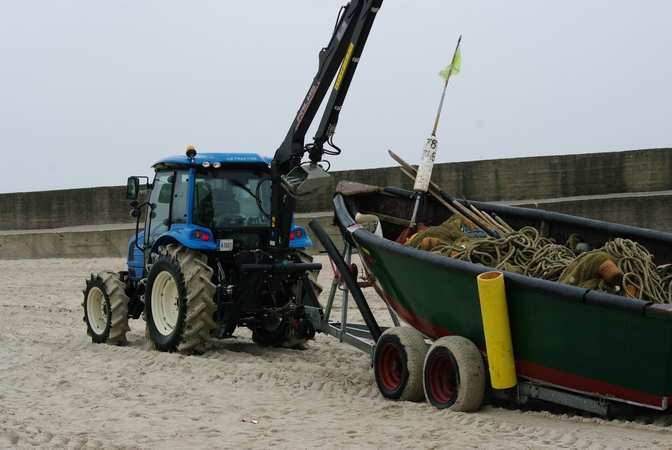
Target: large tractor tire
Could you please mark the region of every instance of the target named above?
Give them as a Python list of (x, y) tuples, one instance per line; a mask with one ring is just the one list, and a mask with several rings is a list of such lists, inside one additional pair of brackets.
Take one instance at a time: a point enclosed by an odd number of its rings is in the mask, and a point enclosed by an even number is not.
[(128, 322), (128, 309), (129, 299), (125, 292), (125, 283), (121, 281), (119, 273), (110, 271), (103, 271), (96, 275), (92, 274), (90, 279), (86, 281), (86, 288), (84, 292), (84, 300), (82, 305), (84, 310), (84, 320), (87, 325), (87, 334), (91, 336), (94, 343), (107, 343), (113, 345), (120, 345), (127, 342), (126, 334), (130, 329)]
[(374, 354), (374, 372), (377, 385), (382, 395), (390, 399), (405, 401), (420, 401), (423, 397), (423, 363), (427, 350), (427, 345), (419, 332), (409, 327), (393, 327), (386, 330), (377, 341)]
[(424, 366), (424, 390), (428, 402), (439, 409), (449, 408), (454, 411), (465, 412), (471, 412), (479, 409), (484, 397), (486, 382), (485, 366), (479, 350), (470, 340), (459, 336), (451, 336), (438, 339), (430, 348), (426, 356)]
[(216, 325), (213, 319), (215, 308), (213, 298), (216, 287), (211, 281), (213, 270), (207, 266), (207, 258), (202, 254), (186, 248), (179, 244), (171, 244), (165, 247), (160, 247), (148, 274), (145, 298), (145, 317), (147, 324), (146, 335), (156, 350), (170, 352), (179, 352), (185, 354), (201, 354), (206, 351), (205, 344), (212, 341), (210, 333)]

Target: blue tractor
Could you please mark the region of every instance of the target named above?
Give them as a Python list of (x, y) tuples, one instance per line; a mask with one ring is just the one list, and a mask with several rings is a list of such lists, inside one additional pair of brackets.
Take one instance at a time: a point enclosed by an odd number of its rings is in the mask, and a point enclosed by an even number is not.
[[(92, 275), (85, 285), (83, 306), (87, 332), (95, 343), (124, 344), (129, 330), (129, 319), (146, 319), (146, 336), (156, 350), (200, 355), (212, 340), (230, 338), (238, 326), (251, 328), (254, 342), (267, 346), (302, 348), (315, 336), (315, 321), (322, 317), (314, 276), (320, 269), (302, 249), (311, 245), (305, 229), (294, 224), (295, 201), (329, 185), (332, 181), (324, 169), (323, 155), (336, 155), (341, 152), (332, 141), (339, 113), (372, 24), (382, 0), (353, 0), (341, 10), (329, 45), (320, 51), (318, 71), (284, 140), (272, 159), (252, 153), (197, 153), (193, 147), (188, 147), (185, 155), (163, 158), (153, 165), (155, 172), (152, 182), (147, 177), (148, 198), (140, 203), (141, 177), (129, 177), (126, 197), (132, 201), (132, 215), (137, 218), (136, 235), (129, 241), (126, 272), (103, 271)], [(323, 117), (312, 143), (304, 144), (304, 137), (322, 102), (329, 92)], [(144, 231), (140, 231), (140, 221), (144, 211)]]

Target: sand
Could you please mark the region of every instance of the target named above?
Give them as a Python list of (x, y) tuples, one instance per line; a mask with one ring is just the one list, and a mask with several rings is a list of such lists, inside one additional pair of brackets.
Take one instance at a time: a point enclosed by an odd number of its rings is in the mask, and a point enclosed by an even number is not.
[[(123, 269), (124, 259), (87, 259), (0, 260), (0, 448), (135, 449), (313, 449), (329, 445), (338, 448), (471, 449), (535, 449), (572, 448), (598, 450), (608, 448), (655, 449), (672, 448), (672, 413), (638, 411), (636, 417), (621, 417), (609, 420), (555, 406), (525, 408), (485, 405), (475, 414), (437, 410), (426, 403), (396, 402), (385, 399), (378, 393), (368, 355), (327, 335), (319, 334), (306, 351), (262, 348), (253, 343), (248, 330), (238, 330), (236, 340), (217, 341), (203, 356), (186, 356), (151, 351), (144, 335), (144, 320), (132, 320), (128, 346), (94, 345), (86, 334), (82, 306), (84, 281), (91, 271)], [(384, 306), (373, 291), (367, 293), (376, 316), (389, 319)], [(332, 282), (327, 258), (321, 256), (316, 259), (326, 265), (319, 279), (327, 289)]]

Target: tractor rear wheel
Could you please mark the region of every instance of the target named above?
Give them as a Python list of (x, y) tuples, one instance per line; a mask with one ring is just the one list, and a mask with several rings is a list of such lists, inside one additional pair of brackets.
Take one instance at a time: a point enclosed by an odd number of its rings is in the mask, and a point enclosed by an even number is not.
[(145, 297), (145, 318), (147, 322), (146, 334), (155, 349), (160, 351), (202, 354), (206, 351), (205, 344), (212, 341), (210, 333), (216, 325), (213, 319), (215, 304), (213, 300), (215, 286), (211, 281), (213, 271), (207, 264), (207, 257), (200, 253), (186, 248), (179, 243), (159, 248), (159, 254), (155, 255), (154, 262), (149, 271)]
[(103, 271), (96, 275), (92, 274), (90, 279), (86, 281), (86, 288), (84, 292), (84, 300), (82, 305), (84, 310), (84, 320), (87, 325), (87, 334), (91, 336), (94, 343), (108, 343), (112, 345), (119, 345), (127, 342), (126, 332), (130, 331), (128, 323), (128, 309), (129, 299), (125, 292), (125, 283), (121, 281), (119, 273), (110, 271)]

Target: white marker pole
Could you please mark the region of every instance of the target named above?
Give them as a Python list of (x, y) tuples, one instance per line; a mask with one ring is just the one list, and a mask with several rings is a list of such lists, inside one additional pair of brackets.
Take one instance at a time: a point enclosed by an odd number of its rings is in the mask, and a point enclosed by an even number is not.
[(432, 134), (426, 141), (423, 150), (415, 182), (414, 189), (415, 192), (420, 192), (424, 193), (428, 192), (431, 175), (438, 147), (438, 139)]
[(419, 204), (423, 194), (427, 193), (431, 179), (431, 175), (438, 148), (438, 140), (436, 137), (436, 132), (444, 100), (447, 87), (455, 60), (458, 51), (462, 36), (460, 36), (457, 43), (453, 57), (451, 61), (451, 69), (447, 74), (432, 134), (426, 140), (418, 169), (414, 186), (414, 190), (416, 194), (416, 202), (410, 224), (411, 229), (416, 226), (416, 218)]

